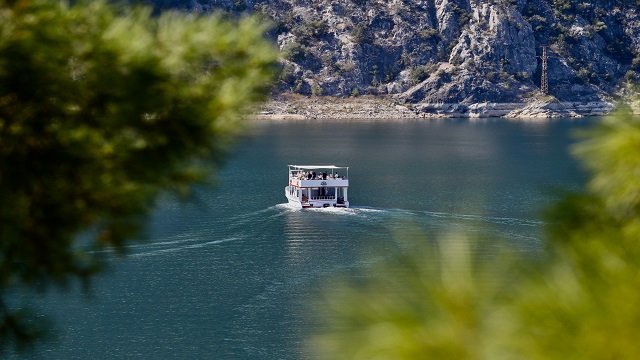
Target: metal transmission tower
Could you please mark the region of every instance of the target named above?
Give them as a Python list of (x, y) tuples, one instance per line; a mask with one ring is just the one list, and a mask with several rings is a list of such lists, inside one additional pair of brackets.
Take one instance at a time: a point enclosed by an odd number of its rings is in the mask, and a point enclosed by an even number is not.
[(541, 90), (543, 94), (548, 95), (549, 90), (548, 87), (548, 80), (547, 71), (548, 67), (547, 62), (548, 57), (546, 53), (546, 50), (547, 46), (542, 46), (542, 54), (540, 57), (542, 61), (541, 82)]

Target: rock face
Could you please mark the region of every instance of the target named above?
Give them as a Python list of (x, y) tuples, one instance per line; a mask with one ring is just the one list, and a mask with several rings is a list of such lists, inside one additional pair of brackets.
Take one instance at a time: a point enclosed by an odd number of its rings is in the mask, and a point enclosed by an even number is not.
[(595, 103), (611, 100), (611, 95), (633, 82), (640, 82), (640, 0), (579, 1), (575, 0), (198, 0), (166, 2), (155, 0), (158, 7), (171, 7), (199, 11), (222, 10), (233, 13), (259, 13), (271, 19), (275, 25), (270, 34), (282, 51), (282, 69), (276, 92), (339, 96), (362, 94), (389, 94), (399, 102), (426, 104), (523, 103), (542, 96), (540, 89), (541, 65), (541, 46), (547, 46), (549, 93), (561, 102)]

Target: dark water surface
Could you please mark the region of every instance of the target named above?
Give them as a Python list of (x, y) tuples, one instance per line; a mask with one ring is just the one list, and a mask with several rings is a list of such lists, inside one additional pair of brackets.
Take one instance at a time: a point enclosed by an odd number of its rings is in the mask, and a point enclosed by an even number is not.
[[(44, 308), (59, 330), (58, 340), (48, 340), (30, 357), (56, 359), (307, 359), (302, 345), (310, 323), (309, 296), (325, 277), (365, 269), (369, 262), (399, 240), (397, 234), (408, 230), (433, 234), (461, 227), (483, 231), (491, 237), (505, 238), (517, 248), (532, 253), (540, 251), (542, 222), (539, 211), (554, 199), (553, 188), (578, 188), (585, 177), (568, 153), (572, 130), (590, 127), (597, 119), (540, 121), (482, 120), (460, 120), (342, 121), (256, 122), (254, 135), (241, 141), (235, 153), (218, 175), (218, 187), (198, 190), (198, 203), (183, 204), (168, 197), (161, 200), (151, 222), (148, 241), (129, 246), (129, 256), (114, 262), (111, 270), (95, 279), (91, 297), (76, 292), (46, 295)], [(351, 209), (295, 210), (285, 204), (284, 187), (287, 183), (287, 164), (317, 164), (349, 165)]]

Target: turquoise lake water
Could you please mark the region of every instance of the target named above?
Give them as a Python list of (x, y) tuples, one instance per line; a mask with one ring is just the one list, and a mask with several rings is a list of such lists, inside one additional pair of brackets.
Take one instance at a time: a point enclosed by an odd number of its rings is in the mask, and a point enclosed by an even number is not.
[[(217, 175), (217, 187), (198, 189), (197, 202), (185, 204), (168, 197), (161, 199), (149, 225), (148, 241), (128, 246), (128, 257), (113, 262), (110, 270), (95, 279), (91, 295), (85, 296), (78, 291), (49, 293), (42, 298), (42, 310), (57, 327), (57, 339), (46, 340), (28, 357), (51, 359), (308, 359), (303, 346), (317, 315), (309, 311), (317, 285), (329, 276), (345, 276), (354, 271), (365, 271), (372, 261), (382, 261), (402, 232), (425, 233), (425, 238), (459, 228), (486, 233), (490, 238), (503, 238), (518, 249), (533, 256), (541, 250), (541, 210), (553, 200), (558, 189), (578, 189), (586, 177), (569, 154), (573, 131), (591, 126), (597, 119), (588, 118), (575, 120), (525, 121), (499, 119), (450, 119), (444, 120), (255, 122), (253, 134), (240, 141), (233, 155)], [(287, 164), (332, 164), (350, 167), (349, 209), (296, 210), (286, 204)]]

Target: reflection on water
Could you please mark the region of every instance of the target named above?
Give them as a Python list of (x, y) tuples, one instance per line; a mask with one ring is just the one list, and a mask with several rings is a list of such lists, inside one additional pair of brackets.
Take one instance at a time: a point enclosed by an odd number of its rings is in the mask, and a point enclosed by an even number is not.
[[(218, 177), (219, 187), (198, 189), (196, 204), (182, 204), (168, 197), (162, 199), (150, 225), (147, 242), (129, 245), (127, 258), (117, 262), (112, 271), (96, 279), (92, 300), (76, 295), (49, 294), (42, 305), (60, 328), (59, 340), (46, 343), (41, 352), (51, 359), (87, 358), (306, 359), (302, 346), (310, 321), (308, 299), (325, 276), (350, 276), (354, 269), (366, 269), (372, 262), (384, 261), (402, 242), (397, 234), (419, 235), (428, 242), (431, 234), (462, 228), (494, 238), (505, 238), (517, 248), (534, 255), (540, 248), (541, 221), (538, 212), (554, 198), (549, 189), (558, 186), (574, 188), (582, 183), (582, 174), (567, 154), (572, 129), (588, 127), (594, 120), (526, 122), (500, 119), (450, 120), (408, 120), (383, 122), (341, 121), (257, 122), (254, 136), (243, 140)], [(287, 182), (287, 164), (312, 163), (350, 166), (350, 209), (329, 208), (300, 210), (287, 205), (282, 191)]]

